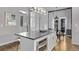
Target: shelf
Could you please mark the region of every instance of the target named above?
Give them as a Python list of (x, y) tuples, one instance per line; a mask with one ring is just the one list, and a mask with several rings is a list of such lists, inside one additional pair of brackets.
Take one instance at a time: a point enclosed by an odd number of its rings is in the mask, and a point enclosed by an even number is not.
[(47, 45), (42, 46), (40, 49), (39, 47), (39, 51), (46, 51), (47, 49)]
[(39, 45), (38, 48), (38, 49), (46, 45), (47, 45), (47, 41), (45, 41)]

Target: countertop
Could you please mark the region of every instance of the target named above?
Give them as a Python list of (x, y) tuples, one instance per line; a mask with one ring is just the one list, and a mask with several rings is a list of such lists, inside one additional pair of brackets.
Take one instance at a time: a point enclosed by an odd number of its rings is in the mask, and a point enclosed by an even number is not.
[(47, 30), (49, 31), (39, 32), (26, 32), (16, 33), (15, 35), (26, 38), (34, 40), (44, 36), (49, 34), (54, 32), (52, 31), (54, 30)]

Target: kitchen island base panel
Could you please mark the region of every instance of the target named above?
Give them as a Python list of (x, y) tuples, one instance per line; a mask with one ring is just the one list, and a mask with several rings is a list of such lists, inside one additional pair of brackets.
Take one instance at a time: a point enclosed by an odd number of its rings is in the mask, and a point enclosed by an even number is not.
[(45, 35), (45, 32), (43, 36), (39, 36), (41, 37), (35, 39), (27, 38), (26, 35), (20, 36), (22, 35), (18, 35), (16, 36), (20, 37), (21, 41), (21, 51), (50, 51), (55, 47), (56, 43), (56, 33), (54, 32), (46, 34)]

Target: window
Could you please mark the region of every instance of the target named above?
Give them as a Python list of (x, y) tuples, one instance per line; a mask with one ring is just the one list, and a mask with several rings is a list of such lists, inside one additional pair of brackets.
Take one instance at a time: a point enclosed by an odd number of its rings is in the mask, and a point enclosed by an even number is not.
[(5, 15), (6, 25), (15, 26), (16, 24), (16, 15), (13, 14), (9, 12), (7, 12), (5, 13), (6, 17)]

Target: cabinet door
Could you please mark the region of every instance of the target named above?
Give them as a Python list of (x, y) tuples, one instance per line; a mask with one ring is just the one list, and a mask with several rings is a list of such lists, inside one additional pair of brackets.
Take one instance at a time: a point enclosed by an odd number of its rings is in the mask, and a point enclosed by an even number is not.
[(56, 43), (55, 34), (53, 33), (51, 34), (49, 34), (48, 37), (48, 49), (49, 51), (53, 49), (55, 47)]
[(48, 37), (48, 50), (50, 51), (52, 49), (53, 45), (53, 35), (49, 34)]
[(47, 43), (48, 39), (48, 35), (41, 37), (35, 40), (34, 43), (34, 51), (47, 51), (48, 49), (48, 44), (47, 46), (48, 41)]
[(54, 33), (52, 33), (51, 35), (50, 33), (50, 38), (51, 42), (50, 40), (51, 44), (50, 42), (51, 46), (50, 49), (52, 50), (55, 46), (55, 44)]

